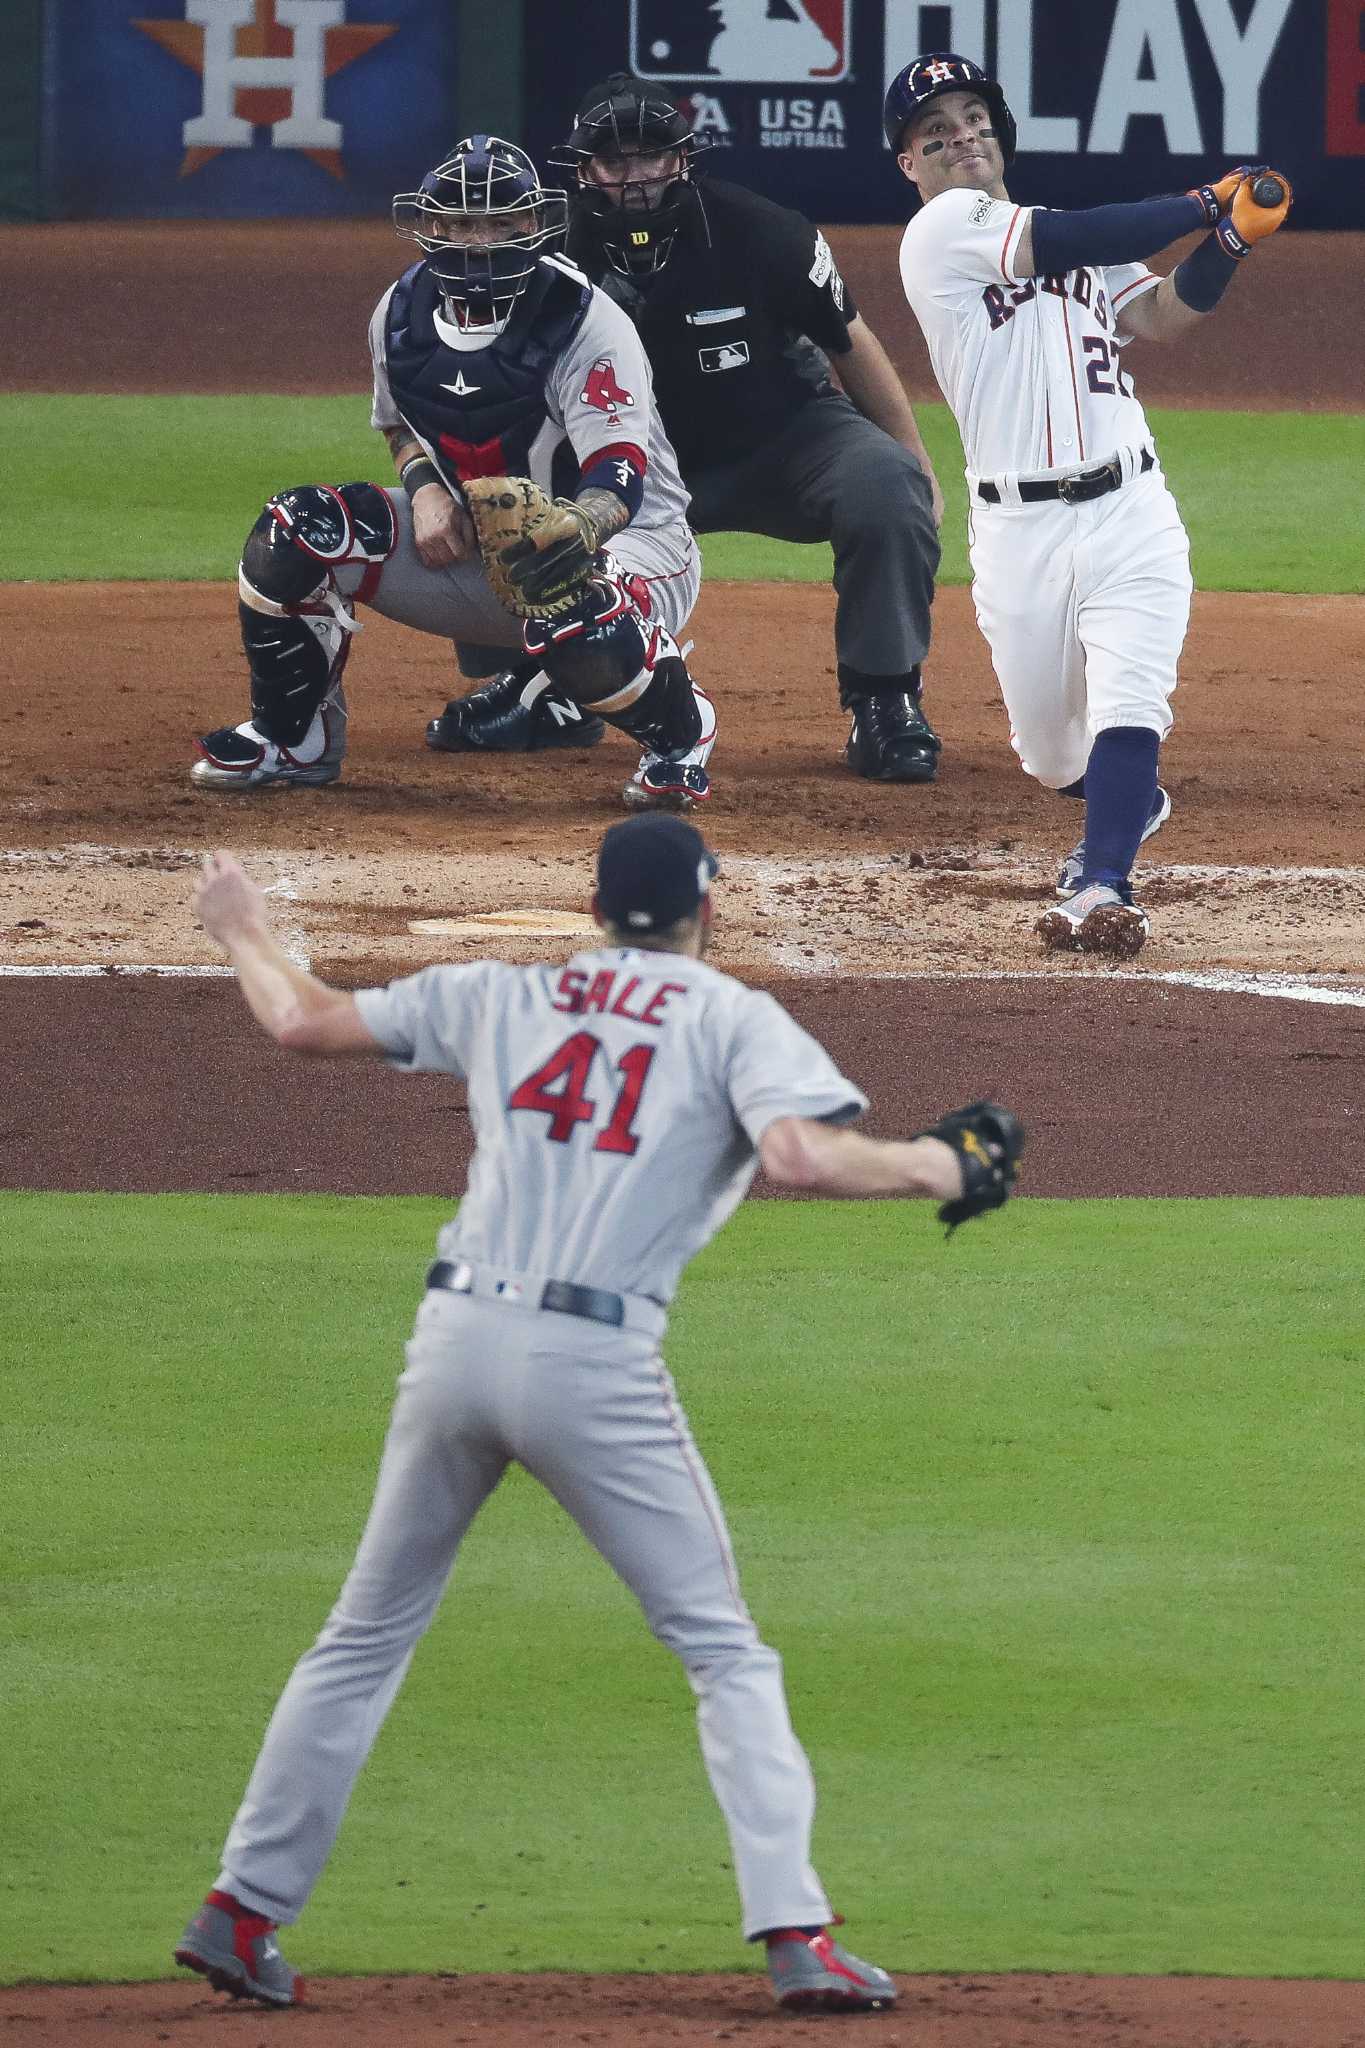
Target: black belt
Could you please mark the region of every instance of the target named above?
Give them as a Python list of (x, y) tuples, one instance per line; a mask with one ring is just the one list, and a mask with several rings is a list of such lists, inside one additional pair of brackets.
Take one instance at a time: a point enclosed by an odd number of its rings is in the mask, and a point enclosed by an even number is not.
[[(1060, 500), (1069, 504), (1088, 501), (1108, 494), (1121, 487), (1124, 481), (1121, 461), (1117, 458), (1095, 469), (1070, 476), (1040, 481), (1021, 481), (1017, 487), (1020, 501), (1026, 503)], [(993, 504), (1002, 503), (1002, 494), (997, 484), (988, 480), (978, 482), (977, 495), (983, 501)], [(1145, 448), (1141, 452), (1137, 474), (1149, 472), (1156, 465), (1152, 448)]]
[[(620, 1295), (609, 1291), (551, 1279), (543, 1285), (537, 1305), (540, 1309), (591, 1320), (616, 1327), (622, 1326), (625, 1319), (625, 1305)], [(426, 1277), (428, 1286), (466, 1295), (474, 1292), (473, 1277), (467, 1265), (441, 1260), (431, 1266)]]

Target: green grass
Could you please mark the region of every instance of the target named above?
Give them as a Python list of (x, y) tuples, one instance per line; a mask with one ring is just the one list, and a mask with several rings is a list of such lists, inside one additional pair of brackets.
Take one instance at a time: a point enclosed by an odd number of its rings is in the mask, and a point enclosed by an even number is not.
[[(33, 396), (0, 394), (0, 434), (16, 479), (33, 479), (22, 522), (11, 522), (0, 549), (0, 580), (209, 579), (232, 577), (245, 530), (266, 496), (294, 482), (368, 477), (392, 481), (384, 446), (368, 426), (367, 398)], [(1151, 414), (1165, 466), (1192, 537), (1196, 580), (1202, 589), (1365, 592), (1365, 552), (1361, 548), (1360, 479), (1365, 470), (1365, 416), (1169, 411)], [(741, 536), (714, 536), (703, 543), (709, 578), (828, 580), (830, 551)], [(946, 407), (923, 405), (916, 412), (948, 500), (942, 582), (968, 580), (960, 443)], [(1263, 508), (1253, 533), (1245, 508)]]
[[(1365, 1343), (1361, 1201), (1018, 1203), (944, 1244), (926, 1209), (816, 1203), (749, 1207), (689, 1272), (667, 1351), (731, 1516), (750, 1603), (784, 1656), (795, 1715), (821, 1784), (816, 1858), (861, 1947), (894, 1967), (1358, 1975), (1365, 1605), (1359, 1598), (1360, 1392)], [(404, 1334), (443, 1205), (428, 1201), (0, 1195), (7, 1512), (3, 1584), (0, 1972), (7, 1978), (153, 1977), (206, 1881), (280, 1683), (326, 1613), (358, 1536)], [(689, 1688), (605, 1567), (529, 1480), (514, 1477), (476, 1523), (445, 1605), (363, 1777), (334, 1857), (290, 1947), (305, 1970), (726, 1967), (740, 1958), (725, 1839), (695, 1751)]]

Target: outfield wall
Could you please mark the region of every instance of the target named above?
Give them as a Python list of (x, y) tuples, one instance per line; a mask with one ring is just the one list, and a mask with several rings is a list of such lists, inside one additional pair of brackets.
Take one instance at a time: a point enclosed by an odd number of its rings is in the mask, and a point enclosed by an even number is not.
[(68, 217), (374, 216), (471, 127), (515, 128), (539, 157), (565, 133), (577, 97), (612, 68), (630, 63), (686, 109), (717, 171), (791, 201), (817, 219), (873, 223), (903, 219), (907, 195), (881, 134), (885, 82), (919, 49), (950, 46), (998, 72), (1020, 124), (1019, 192), (1041, 204), (1072, 205), (1182, 188), (1230, 161), (1271, 160), (1294, 180), (1297, 227), (1365, 227), (1365, 0), (770, 0), (604, 0), (568, 9), (551, 0), (503, 0), (493, 16), (455, 0), (10, 0), (0, 41), (5, 144), (0, 149), (0, 212)]

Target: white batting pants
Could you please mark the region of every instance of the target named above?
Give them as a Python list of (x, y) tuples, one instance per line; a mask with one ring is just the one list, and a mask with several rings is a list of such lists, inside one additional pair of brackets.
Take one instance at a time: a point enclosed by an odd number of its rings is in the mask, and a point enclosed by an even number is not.
[(743, 1601), (723, 1511), (668, 1374), (649, 1337), (576, 1319), (433, 1291), (422, 1304), (396, 1399), (370, 1517), (352, 1569), (323, 1631), (286, 1683), (226, 1845), (217, 1886), (277, 1922), (297, 1918), (327, 1860), (353, 1786), (445, 1588), (464, 1533), (514, 1458), (544, 1484), (638, 1598), (654, 1635), (681, 1659), (694, 1691), (702, 1756), (730, 1834), (746, 1938), (775, 1926), (825, 1924), (832, 1910), (809, 1859), (815, 1798), (810, 1766), (790, 1723), (779, 1656), (761, 1641)]
[(1149, 728), (1164, 740), (1172, 725), (1170, 702), (1189, 619), (1192, 591), (1187, 534), (1158, 467), (1104, 497), (1071, 507), (1059, 502), (994, 506), (973, 500), (969, 528), (976, 617), (989, 646), (1011, 727), (1011, 742), (1026, 772), (1050, 788), (1063, 788), (1083, 776), (1096, 734), (1112, 727)]

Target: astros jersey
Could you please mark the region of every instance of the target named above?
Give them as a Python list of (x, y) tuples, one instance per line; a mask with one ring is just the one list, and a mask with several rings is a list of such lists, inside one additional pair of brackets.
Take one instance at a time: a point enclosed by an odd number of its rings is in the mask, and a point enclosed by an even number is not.
[[(374, 382), (371, 424), (381, 431), (405, 422), (451, 484), (477, 475), (528, 474), (551, 494), (572, 495), (581, 470), (601, 451), (633, 445), (646, 455), (643, 502), (631, 523), (636, 529), (684, 524), (688, 498), (654, 402), (651, 372), (639, 337), (626, 314), (561, 258), (541, 258), (540, 271), (577, 284), (588, 300), (559, 350), (542, 361), (534, 325), (514, 319), (504, 334), (480, 350), (451, 347), (439, 299), (414, 317), (415, 339), (404, 330), (402, 404), (390, 378), (391, 302), (413, 274), (388, 289), (372, 316), (369, 333)], [(534, 402), (518, 406), (514, 433), (505, 426), (507, 388), (513, 383), (534, 388)], [(523, 345), (534, 373), (504, 359)]]
[(607, 948), (576, 955), (566, 966), (515, 967), (495, 962), (435, 967), (355, 997), (365, 1024), (399, 1067), (465, 1076), (476, 1148), (459, 1214), (439, 1235), (440, 1254), (668, 1302), (686, 1263), (722, 1225), (747, 1191), (756, 1168), (755, 1144), (769, 1123), (785, 1114), (844, 1122), (866, 1109), (866, 1099), (776, 1001), (687, 956)]
[(1144, 265), (1081, 268), (1063, 275), (1018, 279), (1010, 256), (1032, 211), (978, 190), (954, 190), (937, 195), (909, 222), (901, 243), (900, 263), (903, 288), (924, 333), (935, 375), (960, 427), (969, 476), (1035, 475), (1093, 465), (1125, 449), (1137, 451), (1150, 439), (1145, 416), (1119, 361), (1126, 338), (1117, 333), (1117, 315), (1124, 305), (1161, 282)]

